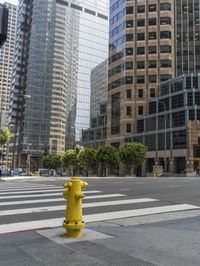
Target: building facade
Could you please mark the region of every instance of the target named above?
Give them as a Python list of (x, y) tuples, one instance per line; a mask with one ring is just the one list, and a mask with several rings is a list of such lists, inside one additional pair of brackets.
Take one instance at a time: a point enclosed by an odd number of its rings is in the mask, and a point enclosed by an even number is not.
[(0, 105), (0, 129), (7, 127), (8, 119), (9, 98), (10, 94), (11, 79), (12, 73), (12, 68), (14, 56), (15, 46), (16, 25), (17, 23), (17, 6), (6, 2), (4, 4), (8, 9), (9, 11), (8, 20), (7, 39), (4, 45), (1, 47), (0, 52), (0, 100), (1, 98)]
[(182, 75), (171, 80), (161, 84), (161, 96), (160, 96), (153, 100), (149, 101), (148, 108), (148, 115), (138, 118), (137, 123), (137, 133), (130, 136), (126, 137), (126, 141), (138, 141), (146, 145), (148, 149), (146, 167), (146, 172), (152, 172), (154, 163), (166, 167), (166, 172), (185, 173), (193, 172), (196, 167), (200, 165), (200, 102), (200, 74), (193, 74), (191, 75)]
[[(123, 142), (136, 140), (145, 144), (148, 148), (147, 171), (151, 172), (154, 164), (162, 164), (165, 170), (175, 172), (192, 172), (198, 163), (198, 147), (199, 143), (198, 136), (198, 110), (200, 59), (200, 23), (200, 0), (189, 1), (185, 0), (135, 1), (113, 0), (110, 4), (110, 34), (108, 102), (107, 115), (107, 142), (117, 147)], [(168, 87), (167, 93), (164, 93), (166, 87)]]
[[(106, 0), (98, 4), (94, 1), (76, 1), (54, 0), (40, 1), (42, 0), (28, 1), (20, 0), (19, 4), (15, 64), (13, 70), (12, 85), (10, 105), (10, 118), (9, 122), (12, 129), (13, 135), (10, 147), (10, 151), (13, 155), (13, 166), (19, 166), (23, 168), (29, 167), (33, 170), (37, 169), (41, 158), (46, 153), (54, 153), (56, 154), (64, 152), (66, 148), (73, 147), (78, 140), (81, 129), (89, 125), (89, 117), (90, 75), (91, 69), (107, 57), (107, 30), (106, 25), (108, 24), (107, 9), (108, 5)], [(97, 28), (99, 31), (97, 35)]]
[(108, 81), (108, 60), (105, 60), (97, 66), (91, 71), (91, 89), (90, 112), (90, 128), (82, 131), (82, 135), (81, 144), (88, 147), (98, 147), (106, 144), (106, 134), (107, 112), (107, 103)]
[(126, 136), (136, 131), (136, 121), (137, 117), (148, 113), (148, 100), (155, 97), (159, 96), (159, 89), (160, 83), (175, 76), (175, 62), (174, 58), (175, 50), (174, 23), (174, 6), (172, 0), (150, 1), (145, 0), (141, 1), (126, 1), (120, 0), (116, 1), (112, 0), (110, 6), (110, 39), (109, 62), (109, 77), (108, 100), (108, 128), (107, 133), (108, 137), (107, 142), (118, 146), (123, 142)]

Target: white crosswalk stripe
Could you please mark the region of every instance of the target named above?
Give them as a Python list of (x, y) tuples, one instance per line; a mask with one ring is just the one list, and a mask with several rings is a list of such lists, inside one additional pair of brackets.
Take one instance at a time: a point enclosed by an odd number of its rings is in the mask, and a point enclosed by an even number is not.
[[(44, 190), (44, 189), (31, 190), (27, 189), (26, 191), (18, 191), (0, 192), (0, 196), (3, 195), (8, 195), (23, 194), (36, 194), (44, 192), (46, 193), (47, 192), (63, 192), (64, 188), (58, 188), (56, 189), (48, 189)], [(95, 191), (85, 191), (85, 193), (99, 193), (102, 191), (93, 190)]]
[[(55, 186), (35, 184), (30, 185), (21, 183), (13, 183), (9, 190), (8, 184), (1, 184), (0, 195), (0, 234), (9, 233), (27, 230), (33, 230), (43, 228), (61, 226), (65, 216), (66, 202), (63, 198), (62, 193), (64, 189), (60, 186)], [(158, 199), (148, 198), (129, 198), (126, 194), (116, 193), (104, 193), (98, 190), (89, 190), (83, 191), (86, 196), (83, 202), (84, 213), (84, 221), (88, 222), (109, 221), (107, 220), (126, 218), (147, 215), (190, 210), (200, 209), (200, 207), (187, 204), (181, 204), (167, 205)]]

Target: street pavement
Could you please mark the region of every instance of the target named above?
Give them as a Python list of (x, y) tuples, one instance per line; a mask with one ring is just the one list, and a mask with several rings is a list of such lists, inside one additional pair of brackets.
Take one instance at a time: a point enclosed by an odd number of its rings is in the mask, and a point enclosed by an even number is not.
[(63, 189), (62, 185), (68, 178), (51, 178), (38, 178), (0, 182), (0, 265), (28, 265), (122, 265), (170, 265), (200, 265), (200, 253), (199, 249), (200, 229), (199, 223), (200, 219), (200, 197), (199, 192), (200, 180), (196, 178), (192, 179), (143, 179), (125, 178), (87, 179), (89, 186), (85, 191), (84, 206), (84, 220), (87, 224), (85, 231), (85, 237), (77, 240), (65, 239), (63, 235), (65, 231), (61, 226), (65, 216), (66, 203), (62, 195)]

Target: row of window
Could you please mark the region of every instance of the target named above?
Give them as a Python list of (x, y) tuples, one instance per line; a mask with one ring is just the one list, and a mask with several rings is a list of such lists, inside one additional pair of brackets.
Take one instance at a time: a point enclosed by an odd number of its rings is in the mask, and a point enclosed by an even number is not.
[[(110, 32), (110, 37), (112, 37), (116, 35), (124, 29), (127, 28), (133, 28), (134, 26), (134, 21), (132, 20), (128, 20), (119, 25)], [(171, 25), (171, 18), (169, 17), (161, 17), (160, 20), (160, 25)], [(155, 18), (149, 18), (148, 21), (148, 26), (153, 26), (157, 25), (157, 19)], [(137, 27), (144, 27), (145, 25), (145, 19), (138, 19), (137, 22)]]
[[(123, 16), (131, 14), (134, 14), (134, 7), (132, 6), (125, 8), (116, 14), (116, 15), (111, 18), (110, 23), (112, 25), (121, 19)], [(161, 3), (160, 6), (160, 11), (170, 11), (171, 9), (171, 4), (167, 3)], [(145, 5), (141, 5), (136, 7), (136, 13), (144, 13), (145, 11)], [(156, 5), (149, 5), (149, 9), (148, 12), (155, 12), (156, 10)]]
[[(126, 62), (115, 67), (110, 70), (109, 71), (109, 76), (112, 76), (119, 73), (123, 72), (125, 70), (132, 70), (134, 67), (132, 60), (131, 62)], [(160, 60), (160, 68), (171, 68), (172, 66), (172, 61), (167, 59), (163, 59), (165, 60)], [(150, 69), (157, 68), (157, 61), (155, 60), (149, 60), (148, 63), (148, 68)], [(137, 61), (136, 66), (137, 69), (145, 69), (145, 61)]]
[[(125, 84), (133, 84), (133, 77), (131, 76), (126, 76), (114, 81), (113, 82), (109, 84), (108, 89), (111, 90), (116, 88)], [(139, 84), (144, 84), (146, 81), (146, 79), (144, 75), (141, 75), (136, 77), (136, 83)], [(157, 83), (158, 81), (157, 75), (149, 75), (148, 78), (147, 82), (150, 83)], [(164, 74), (160, 75), (160, 82), (162, 82), (168, 80), (172, 78), (172, 76), (168, 74)]]
[[(112, 45), (116, 48), (123, 44), (125, 42), (130, 42), (134, 41), (134, 35), (132, 34), (126, 34), (116, 40), (112, 42)], [(171, 32), (169, 31), (160, 31), (160, 39), (171, 39)], [(157, 32), (149, 32), (148, 35), (148, 40), (156, 40), (157, 38)], [(142, 41), (145, 40), (145, 33), (138, 33), (137, 35), (137, 39), (138, 41)]]
[[(123, 58), (125, 56), (132, 56), (134, 52), (133, 49), (134, 48), (126, 48), (124, 49), (110, 57), (109, 60), (109, 64), (110, 64), (121, 58)], [(171, 53), (172, 49), (170, 45), (162, 45), (161, 44), (159, 53)], [(155, 54), (159, 51), (157, 51), (157, 46), (148, 46), (148, 54)], [(145, 53), (145, 47), (137, 47), (136, 54), (139, 55), (144, 55)]]

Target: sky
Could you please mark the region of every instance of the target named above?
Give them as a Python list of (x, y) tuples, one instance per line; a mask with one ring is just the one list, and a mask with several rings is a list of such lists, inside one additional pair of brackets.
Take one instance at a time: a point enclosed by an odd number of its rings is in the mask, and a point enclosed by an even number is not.
[(0, 0), (0, 3), (8, 2), (14, 4), (18, 5), (16, 4), (18, 4), (18, 0)]

